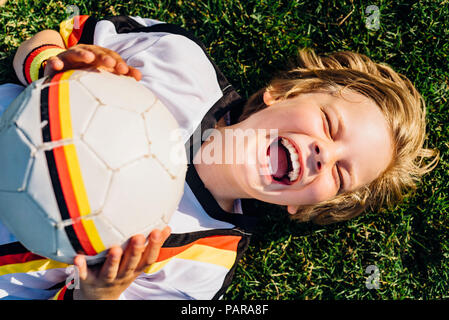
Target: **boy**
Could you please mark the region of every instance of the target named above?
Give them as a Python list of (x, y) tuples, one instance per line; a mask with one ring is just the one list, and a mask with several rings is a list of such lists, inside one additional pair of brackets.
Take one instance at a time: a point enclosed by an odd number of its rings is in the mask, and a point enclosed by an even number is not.
[[(172, 234), (161, 247), (170, 230), (158, 232), (145, 248), (142, 237), (134, 236), (125, 252), (113, 247), (100, 270), (88, 269), (82, 256), (76, 257), (74, 264), (78, 266), (81, 280), (80, 290), (71, 290), (71, 285), (64, 285), (65, 271), (44, 259), (38, 275), (36, 270), (15, 270), (6, 262), (0, 272), (0, 286), (8, 298), (48, 298), (55, 294), (59, 298), (100, 299), (158, 299), (207, 299), (220, 297), (231, 279), (236, 263), (247, 246), (253, 219), (242, 211), (239, 199), (252, 198), (285, 206), (290, 214), (302, 221), (312, 220), (320, 224), (346, 220), (359, 214), (366, 208), (398, 198), (404, 188), (412, 187), (415, 180), (434, 165), (422, 166), (414, 160), (431, 154), (422, 148), (425, 132), (425, 111), (421, 98), (409, 81), (386, 66), (376, 64), (364, 56), (351, 53), (337, 53), (327, 58), (321, 58), (310, 52), (302, 52), (299, 67), (274, 80), (245, 103), (210, 59), (199, 41), (183, 29), (153, 20), (131, 17), (115, 17), (98, 21), (91, 17), (81, 16), (61, 24), (61, 36), (47, 33), (21, 46), (14, 61), (15, 70), (22, 82), (33, 80), (41, 74), (48, 74), (67, 69), (95, 65), (116, 73), (135, 77), (154, 92), (171, 111), (187, 134), (185, 138), (193, 162), (189, 166), (183, 198), (170, 223)], [(238, 163), (207, 163), (203, 161), (209, 149), (235, 160), (235, 155), (243, 150), (246, 160)], [(214, 128), (213, 138), (198, 145), (190, 137)], [(255, 131), (243, 142), (233, 137), (230, 144), (225, 132), (244, 132)], [(12, 244), (5, 244), (0, 251), (11, 256)], [(97, 47), (80, 46), (64, 51), (78, 43), (93, 44)], [(276, 129), (276, 137), (266, 134)], [(12, 281), (14, 277), (24, 284)]]

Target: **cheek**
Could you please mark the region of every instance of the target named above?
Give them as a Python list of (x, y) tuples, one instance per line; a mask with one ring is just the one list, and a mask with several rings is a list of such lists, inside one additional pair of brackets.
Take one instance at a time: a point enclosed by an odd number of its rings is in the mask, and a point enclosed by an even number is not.
[(289, 131), (296, 133), (303, 134), (309, 136), (314, 139), (318, 137), (323, 137), (324, 133), (323, 121), (321, 115), (317, 110), (312, 108), (308, 109), (304, 108), (303, 112), (298, 112), (294, 113), (289, 117), (290, 121), (290, 126)]

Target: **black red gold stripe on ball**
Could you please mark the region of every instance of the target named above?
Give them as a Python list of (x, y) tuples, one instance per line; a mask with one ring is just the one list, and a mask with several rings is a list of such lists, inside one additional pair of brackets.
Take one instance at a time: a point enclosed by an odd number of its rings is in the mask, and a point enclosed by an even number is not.
[[(46, 151), (46, 158), (54, 192), (62, 219), (66, 220), (71, 219), (74, 223), (64, 228), (75, 251), (88, 255), (94, 255), (106, 249), (99, 235), (93, 220), (84, 217), (91, 213), (89, 202), (75, 146), (72, 142)], [(69, 80), (74, 70), (55, 75), (51, 80), (49, 85), (41, 91), (41, 122), (48, 124), (42, 127), (43, 142), (53, 142), (62, 140), (73, 139), (73, 135), (70, 106), (70, 89)]]

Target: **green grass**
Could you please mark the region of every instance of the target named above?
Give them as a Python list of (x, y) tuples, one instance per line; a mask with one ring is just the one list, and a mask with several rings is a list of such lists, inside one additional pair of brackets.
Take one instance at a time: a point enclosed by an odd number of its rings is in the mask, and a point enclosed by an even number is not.
[[(441, 159), (437, 169), (425, 177), (417, 192), (408, 196), (403, 203), (390, 210), (366, 213), (354, 220), (326, 227), (290, 222), (281, 210), (265, 204), (253, 203), (254, 208), (263, 216), (264, 224), (252, 240), (251, 246), (237, 270), (234, 281), (225, 295), (225, 299), (434, 299), (449, 298), (449, 238), (448, 154), (449, 128), (448, 124), (449, 74), (449, 0), (419, 1), (388, 0), (368, 1), (318, 0), (286, 1), (264, 0), (204, 1), (179, 1), (134, 1), (130, 4), (113, 1), (76, 1), (81, 13), (101, 16), (122, 14), (149, 17), (181, 25), (194, 32), (205, 44), (210, 54), (237, 89), (245, 97), (264, 85), (277, 70), (284, 69), (299, 47), (312, 47), (320, 54), (340, 50), (350, 50), (366, 54), (376, 61), (388, 63), (396, 70), (408, 76), (426, 99), (428, 111), (428, 144), (441, 150)], [(59, 21), (69, 16), (64, 9), (72, 3), (68, 1), (9, 1), (0, 10), (0, 83), (14, 81), (11, 65), (15, 50), (22, 41), (44, 28), (56, 28)], [(380, 8), (380, 29), (370, 31), (365, 27), (366, 7), (373, 4)], [(368, 290), (364, 284), (368, 275), (364, 272), (369, 265), (376, 265), (380, 271), (380, 286), (378, 290)]]

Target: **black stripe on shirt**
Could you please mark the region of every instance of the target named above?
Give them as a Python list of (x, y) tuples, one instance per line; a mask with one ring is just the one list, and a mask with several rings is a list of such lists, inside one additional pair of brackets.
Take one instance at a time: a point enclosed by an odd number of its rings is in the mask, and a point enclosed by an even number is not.
[(213, 300), (219, 300), (229, 286), (232, 282), (236, 269), (240, 260), (247, 249), (249, 245), (250, 240), (249, 236), (245, 237), (242, 237), (238, 244), (237, 251), (237, 255), (234, 264), (228, 272), (226, 276), (225, 277), (222, 287), (218, 290), (212, 299)]
[(10, 242), (12, 243), (8, 243), (1, 245), (0, 246), (0, 257), (2, 256), (18, 254), (22, 254), (24, 253), (31, 252), (26, 248), (19, 242)]
[(245, 231), (252, 233), (256, 226), (258, 219), (256, 217), (243, 214), (227, 212), (220, 207), (213, 196), (207, 188), (205, 187), (196, 170), (194, 164), (189, 164), (186, 176), (186, 180), (203, 208), (211, 217), (220, 221), (228, 222)]
[(238, 236), (243, 237), (248, 236), (237, 229), (210, 229), (212, 230), (197, 231), (193, 232), (181, 233), (172, 233), (164, 243), (162, 247), (165, 248), (171, 248), (184, 246), (192, 243), (198, 240), (203, 239), (207, 237), (220, 236)]
[(89, 16), (89, 18), (85, 21), (80, 39), (79, 38), (78, 44), (93, 44), (94, 40), (94, 35), (95, 27), (97, 23), (97, 19), (91, 16)]

